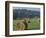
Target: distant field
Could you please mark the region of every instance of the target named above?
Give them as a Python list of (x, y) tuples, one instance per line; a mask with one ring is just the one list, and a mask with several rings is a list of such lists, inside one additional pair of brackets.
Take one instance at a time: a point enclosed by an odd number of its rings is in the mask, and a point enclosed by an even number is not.
[[(29, 23), (28, 24), (27, 30), (36, 30), (40, 29), (40, 19), (38, 18), (32, 18), (30, 19), (31, 18), (26, 18), (26, 21), (30, 20), (29, 21), (31, 22)], [(25, 19), (18, 20), (20, 19), (15, 19), (17, 20), (13, 20), (13, 31), (17, 30), (16, 29), (16, 22), (21, 22)]]

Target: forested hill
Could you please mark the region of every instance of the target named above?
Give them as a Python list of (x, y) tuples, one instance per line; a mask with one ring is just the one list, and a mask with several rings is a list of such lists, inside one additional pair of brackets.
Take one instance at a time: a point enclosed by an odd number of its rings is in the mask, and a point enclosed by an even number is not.
[(36, 16), (39, 17), (40, 17), (40, 11), (33, 10), (23, 9), (13, 9), (13, 19), (20, 18), (26, 18), (24, 17), (28, 18), (32, 18)]

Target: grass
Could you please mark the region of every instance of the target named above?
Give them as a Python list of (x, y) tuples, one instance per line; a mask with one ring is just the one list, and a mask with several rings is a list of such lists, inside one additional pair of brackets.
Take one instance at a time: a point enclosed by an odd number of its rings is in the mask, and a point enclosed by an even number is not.
[[(40, 29), (40, 21), (39, 20), (41, 19), (37, 18), (33, 18), (29, 19), (31, 18), (26, 18), (26, 21), (30, 20), (30, 24), (29, 22), (28, 25), (27, 30), (36, 30)], [(25, 19), (18, 20), (20, 19), (15, 19), (17, 20), (13, 20), (13, 31), (17, 30), (16, 29), (16, 22), (21, 22)]]

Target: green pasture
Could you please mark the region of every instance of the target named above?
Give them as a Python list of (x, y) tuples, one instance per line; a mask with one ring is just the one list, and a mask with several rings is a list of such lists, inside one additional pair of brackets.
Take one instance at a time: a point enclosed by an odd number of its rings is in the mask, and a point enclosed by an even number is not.
[[(28, 30), (36, 30), (40, 29), (40, 19), (38, 18), (26, 18), (26, 21), (28, 21), (29, 19), (30, 23), (28, 23), (27, 31)], [(13, 20), (13, 31), (17, 30), (16, 29), (16, 22), (21, 22), (25, 19), (15, 19), (17, 20)]]

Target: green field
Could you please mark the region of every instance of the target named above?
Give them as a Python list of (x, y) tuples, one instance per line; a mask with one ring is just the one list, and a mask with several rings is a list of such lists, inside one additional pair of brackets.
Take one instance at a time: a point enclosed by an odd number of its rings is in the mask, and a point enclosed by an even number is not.
[[(26, 18), (26, 21), (28, 21), (29, 19), (30, 23), (28, 23), (27, 31), (28, 30), (36, 30), (40, 29), (40, 18)], [(17, 20), (13, 20), (13, 31), (17, 30), (16, 29), (16, 22), (19, 22), (20, 20), (20, 22), (24, 20), (25, 19), (15, 19)]]

